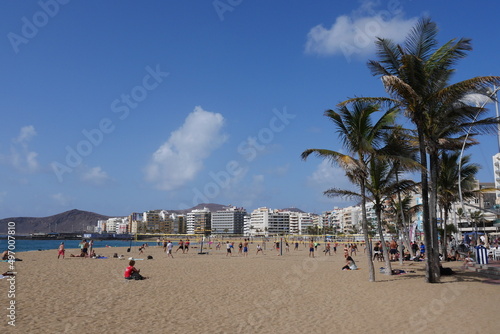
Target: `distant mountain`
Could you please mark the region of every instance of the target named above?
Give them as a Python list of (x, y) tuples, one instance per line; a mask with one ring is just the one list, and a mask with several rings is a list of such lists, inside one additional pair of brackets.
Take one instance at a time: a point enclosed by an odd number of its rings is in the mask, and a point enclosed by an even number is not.
[(186, 213), (196, 209), (200, 209), (207, 208), (211, 211), (209, 212), (214, 212), (222, 210), (226, 210), (224, 209), (231, 207), (228, 205), (224, 205), (212, 203), (203, 203), (196, 205), (196, 206), (186, 210), (184, 210)]
[(86, 230), (87, 226), (93, 226), (97, 225), (97, 221), (110, 218), (110, 217), (91, 212), (74, 209), (56, 215), (45, 217), (19, 217), (0, 219), (0, 234), (5, 234), (7, 230), (6, 226), (8, 222), (16, 222), (15, 229), (16, 234), (41, 233), (57, 232), (59, 233), (80, 232)]
[(292, 212), (305, 213), (303, 210), (293, 207), (289, 208), (285, 208), (280, 210), (283, 211), (288, 211)]

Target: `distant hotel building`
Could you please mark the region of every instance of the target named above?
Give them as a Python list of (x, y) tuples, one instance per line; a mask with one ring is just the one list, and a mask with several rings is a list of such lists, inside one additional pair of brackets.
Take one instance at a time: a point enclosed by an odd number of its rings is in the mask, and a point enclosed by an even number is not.
[(230, 207), (225, 210), (221, 210), (211, 213), (211, 230), (212, 234), (244, 234), (244, 219), (247, 214), (246, 210), (242, 208)]
[(193, 210), (186, 215), (187, 225), (187, 231), (186, 229), (187, 234), (211, 234), (211, 214), (209, 209), (205, 207), (204, 209), (197, 209)]

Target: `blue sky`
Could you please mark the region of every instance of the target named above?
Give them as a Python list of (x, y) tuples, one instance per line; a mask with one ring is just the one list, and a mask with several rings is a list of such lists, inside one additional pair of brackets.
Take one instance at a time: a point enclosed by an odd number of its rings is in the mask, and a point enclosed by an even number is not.
[[(146, 1), (95, 1), (42, 0), (38, 1), (2, 1), (0, 15), (1, 57), (0, 106), (2, 113), (2, 130), (0, 134), (0, 217), (50, 215), (74, 208), (110, 215), (127, 215), (132, 212), (153, 209), (184, 209), (203, 202), (238, 205), (250, 210), (263, 206), (274, 208), (295, 207), (318, 213), (350, 202), (323, 197), (322, 192), (330, 187), (350, 188), (341, 171), (313, 157), (304, 162), (299, 154), (307, 148), (341, 149), (333, 125), (323, 115), (323, 111), (352, 96), (381, 96), (385, 94), (379, 79), (371, 76), (366, 65), (367, 60), (376, 58), (372, 41), (375, 35), (400, 40), (419, 17), (429, 15), (439, 26), (441, 44), (455, 37), (472, 37), (474, 49), (457, 67), (456, 81), (479, 75), (498, 75), (499, 34), (496, 25), (500, 4), (491, 0), (475, 6), (469, 1), (454, 1), (453, 6), (443, 1), (308, 1), (286, 0)], [(478, 178), (483, 182), (493, 182), (491, 156), (498, 152), (496, 136), (481, 137), (481, 145), (469, 151), (474, 161), (482, 165)]]

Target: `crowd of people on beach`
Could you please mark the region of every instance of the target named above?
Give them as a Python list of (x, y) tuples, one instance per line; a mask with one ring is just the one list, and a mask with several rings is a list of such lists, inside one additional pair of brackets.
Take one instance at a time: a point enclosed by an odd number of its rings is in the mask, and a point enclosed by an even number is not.
[[(326, 241), (322, 244), (315, 238), (296, 240), (289, 240), (285, 238), (276, 239), (274, 242), (267, 238), (263, 238), (255, 246), (255, 255), (265, 255), (266, 246), (270, 244), (277, 255), (283, 255), (283, 252), (290, 252), (290, 244), (294, 245), (294, 251), (298, 251), (300, 244), (309, 249), (308, 256), (314, 258), (319, 247), (323, 246), (323, 250), (324, 256), (331, 256), (337, 254), (337, 250), (341, 244), (337, 241)], [(423, 261), (426, 255), (425, 243), (415, 241), (410, 244), (411, 249), (407, 249), (403, 246), (398, 244), (397, 240), (393, 239), (384, 243), (383, 245), (381, 241), (374, 241), (372, 251), (372, 261), (385, 261), (384, 254), (384, 245), (390, 261), (398, 261), (402, 255), (404, 260)], [(364, 242), (345, 242), (343, 245), (343, 253), (345, 260), (345, 265), (340, 269), (345, 270), (357, 270), (358, 268), (354, 259), (358, 254), (360, 247), (365, 254), (368, 248)], [(250, 252), (250, 245), (255, 243), (249, 238), (245, 238), (237, 242), (230, 240), (225, 240), (226, 257), (231, 257), (235, 255), (244, 257), (248, 257)], [(80, 251), (78, 255), (71, 254), (70, 257), (92, 258), (96, 258), (95, 252), (93, 248), (93, 241), (84, 239), (79, 243)], [(124, 273), (124, 278), (137, 280), (146, 279), (140, 273), (139, 269), (135, 268), (135, 259), (129, 258), (130, 262)], [(162, 247), (168, 258), (174, 258), (173, 254), (174, 244), (170, 239), (162, 238), (157, 238), (157, 246)], [(180, 239), (177, 243), (175, 253), (182, 252), (182, 254), (188, 254), (190, 247), (190, 238)], [(208, 241), (208, 251), (212, 250), (214, 244), (216, 252), (221, 251), (224, 240), (216, 240)], [(58, 248), (58, 259), (65, 259), (65, 246), (63, 241)], [(448, 253), (446, 260), (459, 260), (458, 251)], [(149, 246), (149, 243), (144, 243), (138, 249), (139, 255), (144, 254)], [(464, 261), (464, 266), (474, 261), (468, 253), (463, 257)], [(7, 251), (1, 256), (5, 259)], [(147, 257), (152, 259), (152, 255)], [(121, 256), (118, 258), (125, 258)]]

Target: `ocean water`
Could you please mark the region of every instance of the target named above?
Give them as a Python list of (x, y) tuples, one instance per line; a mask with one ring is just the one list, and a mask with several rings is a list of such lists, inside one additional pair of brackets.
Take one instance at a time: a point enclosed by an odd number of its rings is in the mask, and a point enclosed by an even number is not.
[[(60, 240), (18, 239), (14, 240), (0, 239), (0, 252), (7, 250), (10, 244), (10, 250), (16, 253), (19, 252), (43, 250), (57, 250), (61, 242), (65, 242), (65, 249), (79, 249), (78, 245), (82, 240)], [(94, 248), (107, 247), (105, 246), (118, 247), (128, 247), (132, 244), (132, 247), (138, 247), (146, 242), (141, 240), (137, 242), (128, 240), (94, 240)], [(148, 242), (150, 246), (156, 245), (156, 242)]]

